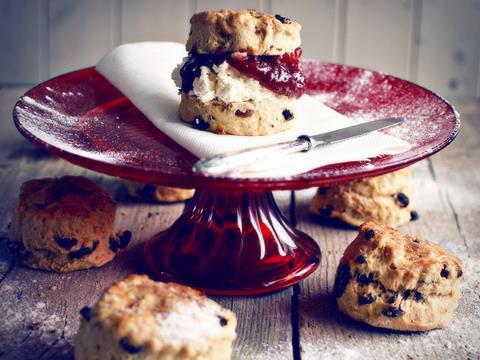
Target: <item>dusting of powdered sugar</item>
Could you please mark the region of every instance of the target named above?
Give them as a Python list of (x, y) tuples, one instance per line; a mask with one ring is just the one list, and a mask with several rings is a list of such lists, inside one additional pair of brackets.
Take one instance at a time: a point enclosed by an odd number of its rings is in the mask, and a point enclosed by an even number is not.
[(270, 345), (266, 343), (259, 344), (259, 345), (251, 349), (244, 346), (240, 346), (236, 347), (234, 342), (233, 359), (250, 360), (292, 360), (292, 351), (290, 342), (281, 342), (276, 345)]
[(383, 73), (340, 65), (330, 64), (319, 62), (307, 62), (304, 67), (308, 76), (310, 91), (316, 99), (358, 122), (370, 121), (399, 115), (407, 120), (402, 125), (393, 127), (385, 131), (388, 134), (409, 142), (414, 147), (422, 147), (422, 151), (426, 152), (433, 151), (437, 141), (446, 135), (445, 128), (454, 125), (452, 132), (457, 132), (459, 124), (458, 120), (459, 116), (455, 109), (437, 94), (411, 83)]
[(201, 347), (208, 346), (208, 341), (218, 338), (225, 331), (220, 324), (221, 308), (215, 303), (208, 301), (200, 303), (193, 302), (189, 303), (177, 303), (171, 311), (167, 313), (156, 313), (157, 333), (162, 339), (164, 343), (172, 346), (179, 347), (189, 344)]
[(55, 103), (55, 100), (49, 96), (47, 95), (46, 94), (45, 98), (48, 102), (53, 103)]
[[(35, 112), (35, 110), (39, 109), (55, 117), (64, 119), (65, 120), (70, 120), (66, 122), (69, 125), (73, 125), (76, 117), (67, 116), (63, 113), (60, 112), (48, 104), (42, 103), (28, 96), (24, 96), (20, 99), (31, 107), (26, 109), (31, 110), (31, 114)], [(46, 96), (47, 100), (49, 99), (53, 102), (53, 98)], [(44, 117), (43, 119), (48, 120)], [(19, 108), (22, 109), (26, 108)]]
[[(0, 343), (5, 347), (0, 350), (0, 356), (11, 351), (16, 351), (21, 347), (30, 347), (50, 349), (59, 358), (70, 358), (72, 350), (72, 340), (76, 331), (76, 327), (73, 327), (67, 320), (65, 311), (52, 314), (52, 310), (49, 306), (48, 298), (42, 291), (34, 296), (30, 295), (26, 297), (28, 282), (22, 281), (10, 281), (9, 284), (4, 284), (0, 285), (0, 298), (5, 303), (12, 304), (12, 299), (19, 299), (15, 302), (15, 306), (1, 306), (2, 313), (0, 323)], [(50, 289), (44, 289), (46, 292)]]
[[(127, 158), (131, 158), (136, 155), (131, 152), (123, 154), (117, 152), (112, 152), (105, 150), (96, 152), (94, 149), (83, 150), (85, 143), (84, 135), (79, 128), (79, 122), (82, 117), (63, 112), (60, 106), (54, 99), (47, 95), (45, 97), (45, 102), (39, 101), (27, 95), (21, 98), (23, 104), (15, 109), (19, 118), (20, 118), (22, 127), (29, 131), (33, 136), (47, 144), (64, 151), (78, 155), (82, 157), (111, 163), (115, 163)], [(97, 124), (102, 124), (103, 120), (99, 117), (93, 116), (92, 121)], [(63, 92), (62, 96), (75, 96), (74, 92)], [(48, 91), (52, 92), (51, 87)], [(115, 133), (111, 136), (117, 136)]]
[(365, 357), (362, 353), (355, 349), (342, 346), (325, 347), (321, 347), (315, 346), (311, 344), (302, 345), (304, 352), (301, 359), (308, 360), (368, 360), (373, 359)]

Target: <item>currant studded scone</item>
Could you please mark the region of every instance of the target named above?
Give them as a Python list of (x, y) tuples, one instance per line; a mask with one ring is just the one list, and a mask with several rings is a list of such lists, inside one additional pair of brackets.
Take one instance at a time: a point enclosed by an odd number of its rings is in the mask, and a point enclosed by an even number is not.
[(196, 13), (190, 20), (191, 29), (186, 47), (189, 55), (174, 71), (172, 76), (181, 93), (179, 112), (181, 119), (202, 130), (207, 130), (222, 134), (245, 135), (268, 135), (292, 128), (297, 121), (296, 106), (297, 99), (304, 93), (305, 82), (300, 63), (301, 49), (300, 31), (301, 27), (298, 23), (278, 15), (263, 14), (252, 10), (221, 10)]
[(366, 221), (371, 220), (393, 226), (397, 226), (418, 219), (418, 213), (414, 210), (412, 198), (414, 189), (412, 182), (412, 168), (408, 167), (391, 173), (375, 177), (362, 179), (326, 188), (319, 188), (312, 200), (310, 207), (310, 212), (319, 216), (337, 218), (354, 226), (359, 226)]
[(93, 307), (85, 307), (80, 310), (81, 318), (80, 327), (75, 340), (75, 360), (113, 359), (122, 360), (132, 359), (171, 360), (225, 360), (230, 359), (232, 344), (236, 336), (236, 316), (230, 311), (225, 309), (199, 292), (188, 287), (171, 283), (155, 282), (146, 276), (132, 275), (126, 279), (110, 287)]
[(156, 185), (152, 184), (141, 184), (136, 182), (130, 181), (125, 181), (125, 183), (128, 193), (131, 197), (136, 198), (142, 199), (147, 201), (160, 202), (174, 202), (183, 201), (191, 198), (194, 194), (195, 190)]
[(385, 225), (373, 222), (367, 222), (361, 226), (358, 236), (346, 249), (338, 267), (333, 291), (339, 310), (353, 318), (377, 327), (408, 331), (422, 331), (445, 327), (451, 324), (460, 295), (459, 282), (463, 273), (461, 261), (456, 257), (438, 245), (400, 232)]
[(20, 262), (30, 267), (39, 269), (64, 272), (100, 266), (112, 260), (116, 254), (124, 249), (131, 239), (131, 231), (122, 231), (114, 234), (114, 226), (116, 206), (109, 193), (87, 178), (71, 176), (65, 176), (61, 178), (50, 178), (31, 180), (26, 182), (22, 185), (18, 204), (13, 216), (10, 231), (8, 244), (10, 249)]

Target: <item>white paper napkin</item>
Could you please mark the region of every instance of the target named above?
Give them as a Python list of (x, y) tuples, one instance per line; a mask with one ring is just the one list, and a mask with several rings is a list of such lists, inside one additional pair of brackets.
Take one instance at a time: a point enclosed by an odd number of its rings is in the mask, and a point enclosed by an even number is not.
[[(183, 44), (167, 42), (144, 42), (119, 46), (106, 55), (97, 65), (96, 69), (124, 94), (162, 131), (176, 142), (200, 158), (293, 139), (302, 134), (313, 135), (353, 125), (357, 122), (342, 115), (309, 96), (303, 96), (299, 101), (297, 126), (292, 130), (268, 136), (244, 136), (220, 135), (195, 129), (180, 120), (177, 112), (180, 99), (178, 90), (171, 79), (171, 72), (186, 54)], [(305, 172), (329, 164), (368, 159), (383, 154), (397, 154), (408, 150), (410, 146), (407, 142), (385, 134), (377, 132), (336, 144), (319, 147), (307, 153), (298, 153), (253, 164), (246, 170), (239, 171), (231, 175), (235, 177), (285, 177)]]

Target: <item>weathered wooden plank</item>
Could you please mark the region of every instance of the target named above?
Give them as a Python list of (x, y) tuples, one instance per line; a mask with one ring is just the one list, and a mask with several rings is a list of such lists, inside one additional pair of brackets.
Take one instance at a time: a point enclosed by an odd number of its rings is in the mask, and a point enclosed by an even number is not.
[(436, 91), (448, 98), (463, 96), (475, 97), (476, 93), (480, 59), (480, 48), (479, 44), (480, 32), (480, 8), (478, 1), (466, 0), (451, 1), (447, 0), (423, 0), (422, 5), (421, 27), (419, 48), (418, 79), (419, 83)]
[[(291, 288), (276, 293), (260, 296), (229, 297), (214, 296), (212, 298), (231, 310), (237, 315), (238, 323), (237, 331), (238, 337), (234, 344), (232, 360), (255, 359), (275, 359), (284, 360), (292, 358), (292, 352), (291, 303), (293, 292)], [(286, 191), (279, 191), (274, 194), (277, 203), (281, 211), (288, 218), (290, 203), (290, 193)]]
[(462, 116), (462, 126), (459, 137), (447, 150), (431, 158), (431, 170), (438, 183), (444, 200), (454, 216), (455, 224), (463, 243), (464, 256), (473, 261), (478, 261), (480, 257), (480, 240), (478, 219), (480, 219), (480, 169), (478, 165), (478, 161), (480, 154), (480, 101), (475, 102), (459, 103), (457, 108)]
[(284, 360), (292, 358), (290, 316), (292, 289), (287, 289), (280, 292), (272, 294), (260, 296), (237, 297), (233, 298), (225, 297), (213, 297), (214, 300), (229, 308), (236, 314), (238, 321), (237, 333), (238, 337), (234, 344), (232, 360), (255, 359), (275, 359)]
[(262, 11), (264, 5), (262, 0), (226, 0), (222, 1), (210, 0), (196, 0), (196, 6), (193, 10), (193, 12), (208, 10), (217, 10), (226, 8), (237, 9), (253, 9), (257, 10)]
[[(474, 269), (479, 260), (478, 237), (478, 207), (480, 199), (478, 188), (478, 171), (472, 169), (475, 165), (475, 154), (471, 154), (471, 150), (478, 151), (478, 137), (480, 130), (478, 124), (478, 110), (476, 111), (477, 122), (466, 118), (460, 137), (453, 145), (434, 157), (432, 161), (423, 161), (416, 165), (414, 173), (414, 180), (416, 187), (415, 199), (416, 207), (420, 214), (420, 220), (404, 225), (400, 229), (412, 234), (416, 234), (441, 244), (452, 251), (465, 262), (466, 273), (462, 290), (463, 294), (454, 324), (446, 329), (417, 334), (405, 334), (373, 328), (352, 320), (338, 312), (330, 295), (332, 289), (336, 267), (346, 245), (352, 241), (356, 235), (355, 230), (328, 222), (320, 224), (317, 220), (308, 216), (307, 209), (313, 190), (299, 192), (297, 205), (299, 228), (310, 234), (318, 241), (323, 253), (322, 263), (319, 270), (302, 284), (302, 291), (300, 297), (300, 335), (303, 359), (314, 359), (337, 356), (393, 359), (398, 358), (472, 358), (480, 354), (476, 333), (480, 327), (478, 317), (471, 315), (479, 311), (477, 296), (479, 281)], [(472, 155), (459, 160), (459, 155), (468, 153)], [(457, 174), (452, 179), (452, 172)], [(473, 191), (467, 190), (469, 186)]]
[(419, 48), (420, 42), (422, 0), (412, 0), (411, 16), (410, 20), (409, 43), (408, 61), (407, 66), (407, 71), (406, 78), (411, 81), (415, 82), (417, 81), (418, 73)]
[(480, 98), (480, 58), (479, 60), (478, 70), (477, 85), (477, 90), (476, 97), (477, 99)]
[(272, 2), (272, 6), (271, 13), (281, 15), (293, 19), (302, 25), (302, 42), (303, 56), (306, 58), (319, 59), (331, 61), (334, 60), (335, 4), (335, 0), (323, 0), (319, 1), (313, 0), (305, 0), (300, 3), (286, 0), (277, 0)]
[(5, 230), (4, 223), (8, 221), (11, 211), (15, 204), (20, 184), (29, 178), (69, 174), (86, 175), (103, 185), (113, 193), (119, 204), (117, 215), (117, 228), (129, 228), (133, 234), (133, 239), (126, 251), (118, 255), (114, 261), (100, 268), (64, 274), (37, 271), (16, 265), (10, 268), (12, 262), (5, 250), (5, 238), (0, 241), (2, 253), (0, 263), (2, 268), (7, 267), (7, 276), (0, 277), (0, 310), (2, 317), (0, 324), (0, 357), (4, 354), (10, 358), (40, 359), (47, 358), (61, 359), (72, 357), (72, 341), (78, 325), (78, 310), (83, 306), (95, 302), (105, 287), (131, 273), (143, 272), (142, 255), (143, 243), (156, 232), (160, 231), (170, 225), (182, 211), (183, 204), (159, 205), (138, 203), (128, 198), (119, 180), (81, 169), (55, 159), (32, 161), (27, 158), (18, 158), (13, 162), (4, 176), (0, 177), (0, 198), (4, 199), (0, 208), (1, 221), (0, 228)]
[[(23, 87), (15, 87), (5, 86), (0, 88), (0, 129), (1, 127), (0, 136), (0, 164), (7, 155), (8, 155), (12, 148), (18, 147), (22, 144), (26, 143), (26, 141), (16, 128), (13, 122), (12, 114), (12, 110), (17, 100), (29, 88)], [(1, 165), (0, 167), (0, 174), (1, 172)]]
[(121, 42), (125, 43), (141, 41), (150, 41), (154, 40), (168, 41), (185, 42), (188, 34), (189, 25), (188, 18), (188, 0), (169, 0), (165, 1), (149, 0), (134, 1), (126, 0), (122, 0), (121, 4), (122, 8), (121, 15)]
[(384, 0), (364, 0), (362, 1), (349, 1), (347, 9), (345, 47), (345, 63), (381, 71), (405, 78), (407, 74), (409, 49), (410, 45), (410, 33), (413, 5), (413, 0), (392, 1)]
[(119, 33), (117, 3), (113, 0), (98, 1), (92, 0), (79, 1), (57, 0), (49, 0), (49, 44), (50, 76), (97, 64), (98, 60), (117, 44)]
[(23, 0), (5, 0), (0, 2), (0, 46), (1, 51), (0, 62), (0, 83), (33, 83), (37, 82), (47, 75), (46, 60), (44, 57), (48, 54), (44, 51), (46, 36), (47, 20), (45, 15), (46, 9), (46, 1), (42, 0), (35, 1)]
[(334, 61), (342, 64), (345, 60), (345, 49), (346, 27), (346, 20), (347, 12), (348, 0), (335, 0), (334, 25)]

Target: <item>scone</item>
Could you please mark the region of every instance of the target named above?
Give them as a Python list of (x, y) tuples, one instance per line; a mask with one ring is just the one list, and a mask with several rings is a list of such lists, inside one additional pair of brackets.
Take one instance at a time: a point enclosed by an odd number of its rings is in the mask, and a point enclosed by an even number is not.
[(84, 307), (80, 312), (82, 317), (79, 330), (75, 340), (75, 360), (115, 359), (119, 360), (134, 359), (176, 359), (217, 360), (230, 359), (232, 343), (236, 336), (236, 316), (230, 311), (225, 309), (196, 290), (178, 284), (156, 282), (143, 275), (131, 275), (126, 279), (110, 287), (93, 307)]
[(393, 226), (397, 226), (418, 218), (418, 213), (414, 210), (412, 198), (413, 193), (412, 174), (412, 168), (408, 167), (385, 175), (353, 181), (348, 183), (325, 188), (319, 188), (312, 200), (310, 207), (310, 212), (319, 216), (338, 218), (345, 222), (354, 226), (359, 226), (366, 221), (371, 220)]
[(131, 238), (130, 230), (114, 234), (114, 225), (116, 206), (110, 195), (92, 181), (83, 177), (65, 176), (61, 178), (49, 178), (26, 181), (22, 186), (17, 207), (13, 215), (10, 231), (9, 247), (20, 262), (30, 267), (39, 269), (64, 272), (100, 266), (112, 260), (117, 253), (126, 247)]
[(193, 189), (186, 189), (164, 186), (149, 184), (142, 184), (130, 181), (124, 181), (128, 192), (131, 197), (138, 198), (148, 201), (161, 202), (174, 202), (183, 201), (191, 198), (194, 194), (195, 190)]
[(367, 222), (360, 227), (359, 235), (346, 249), (338, 266), (333, 293), (340, 310), (354, 319), (365, 322), (373, 326), (404, 331), (422, 331), (445, 327), (451, 324), (460, 295), (459, 280), (462, 275), (462, 264), (459, 259), (438, 245), (400, 232), (387, 226), (373, 222)]
[(300, 62), (301, 50), (300, 30), (301, 26), (297, 23), (281, 16), (259, 13), (253, 10), (221, 10), (196, 13), (190, 20), (191, 29), (186, 47), (189, 54), (173, 72), (172, 77), (180, 90), (181, 98), (179, 113), (181, 119), (192, 124), (196, 128), (222, 134), (245, 135), (268, 135), (293, 128), (297, 120), (296, 107), (297, 99), (305, 92), (305, 82)]

